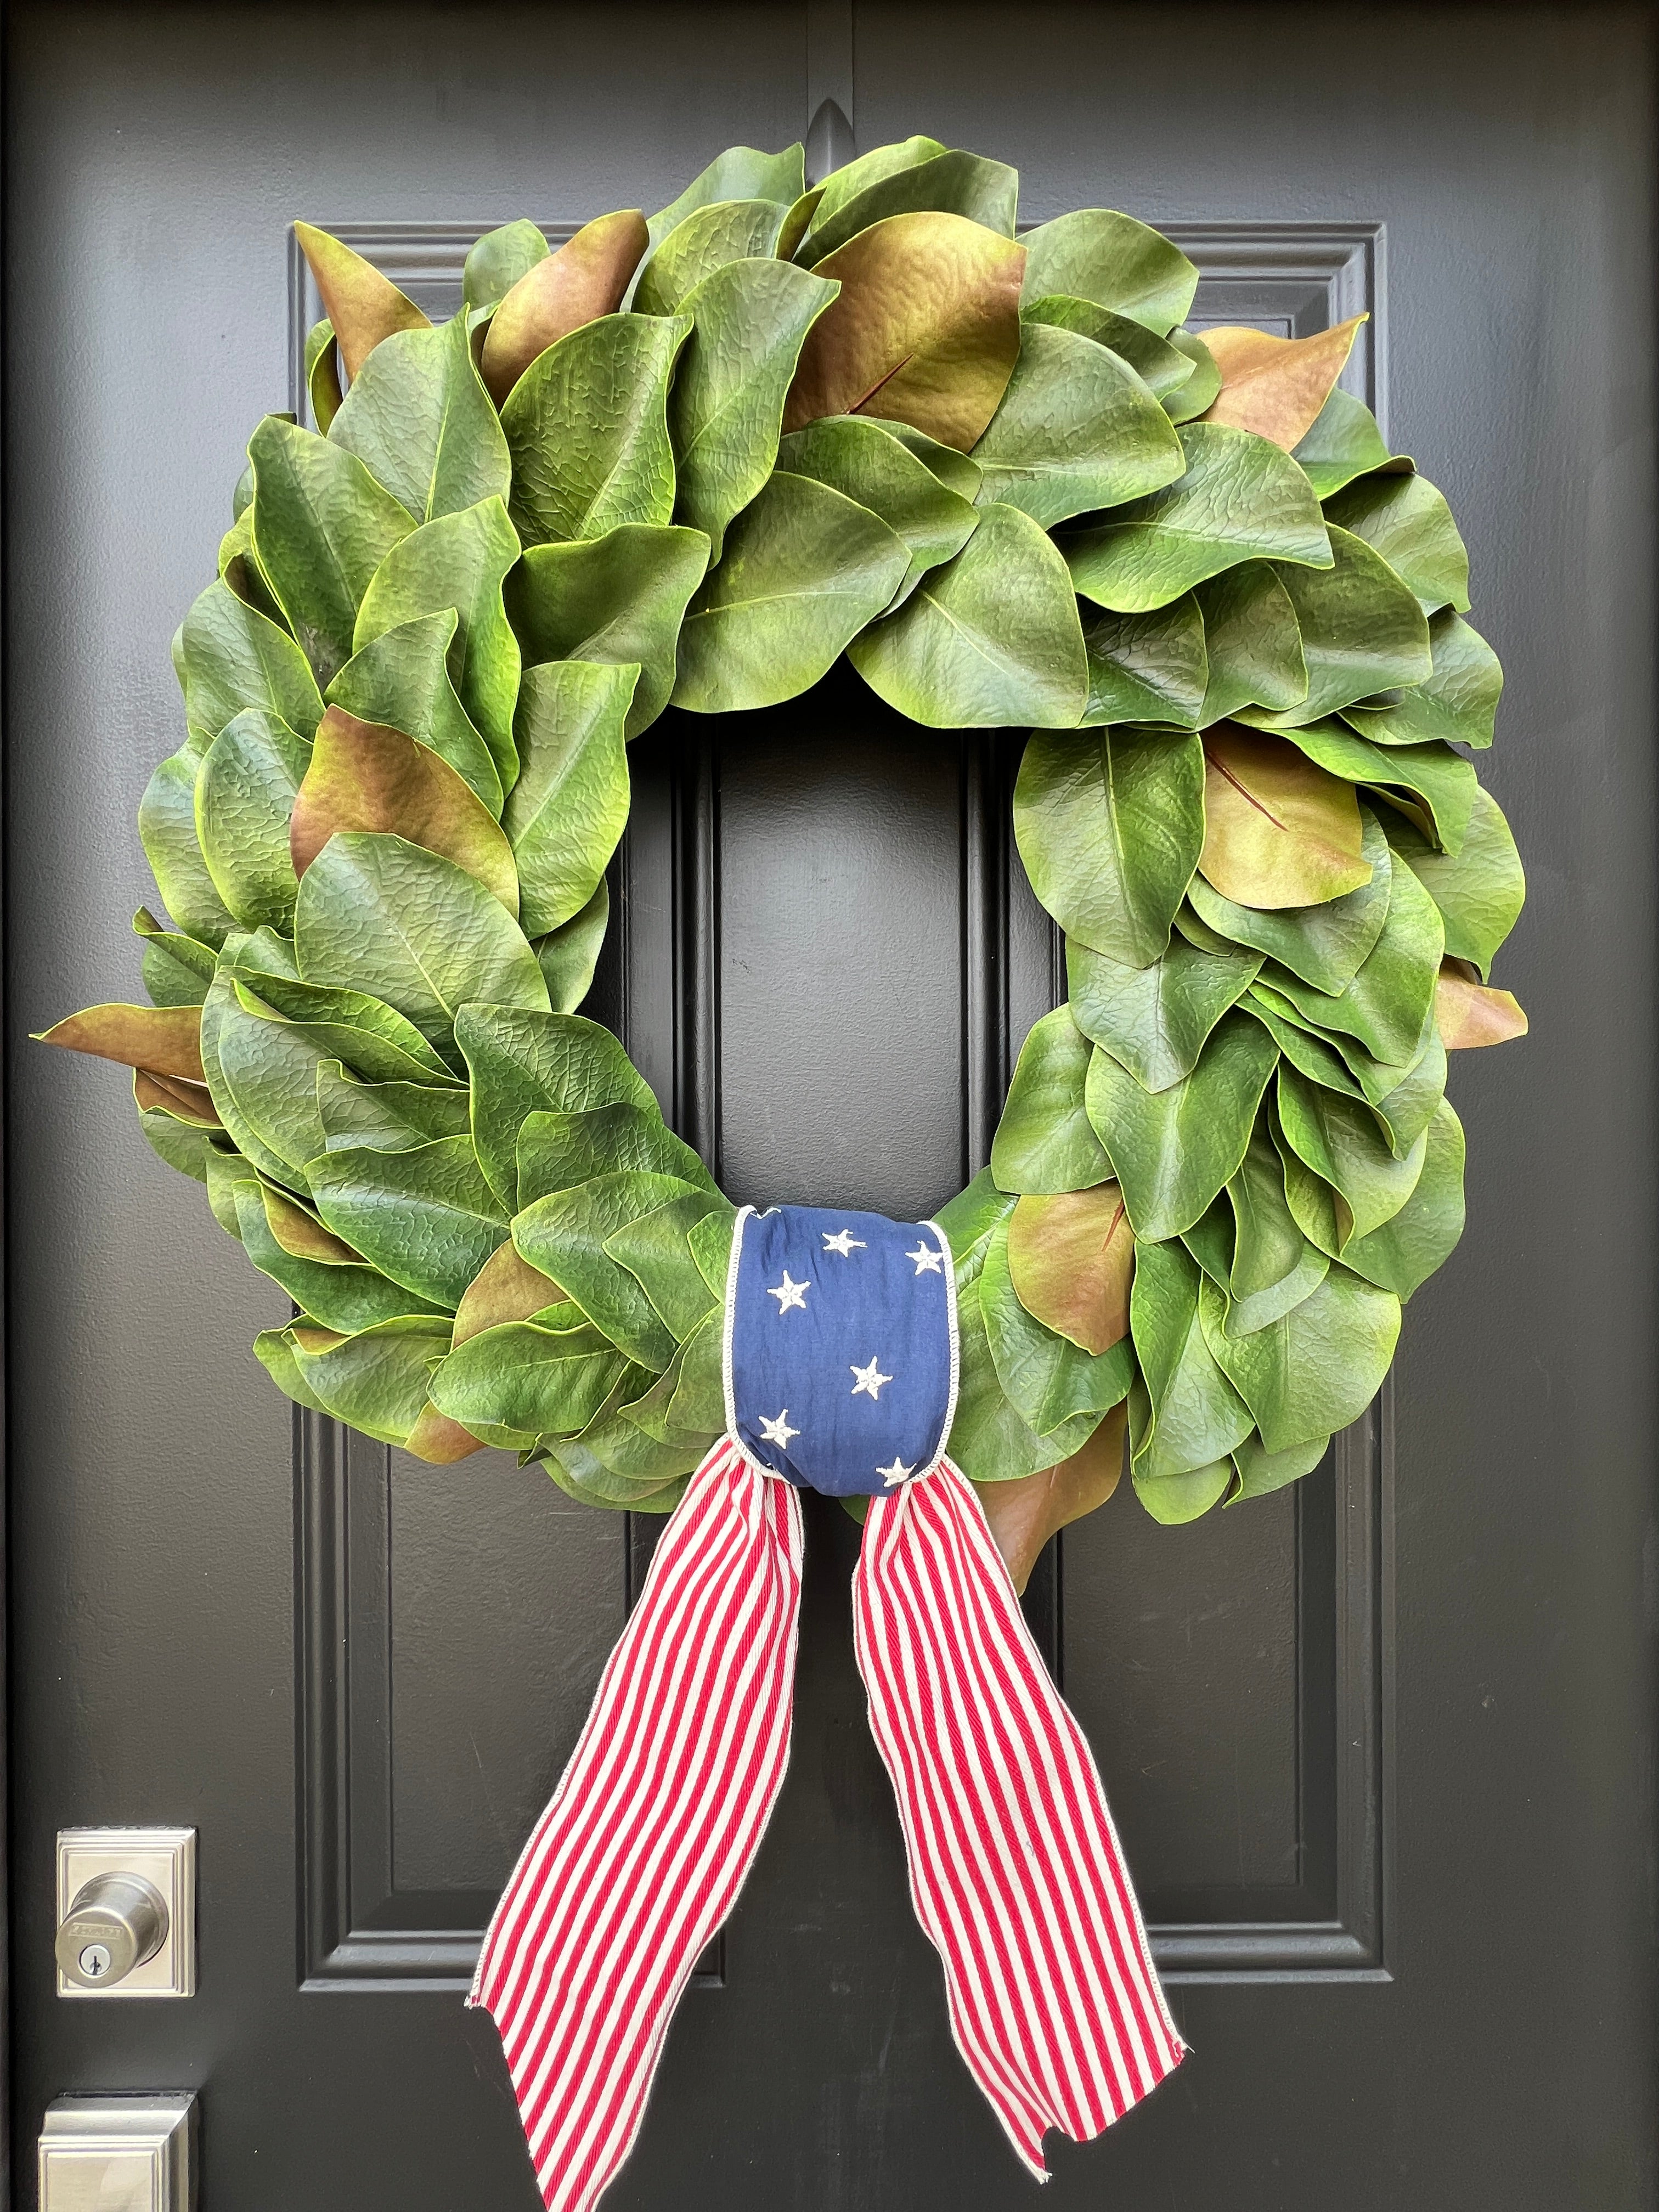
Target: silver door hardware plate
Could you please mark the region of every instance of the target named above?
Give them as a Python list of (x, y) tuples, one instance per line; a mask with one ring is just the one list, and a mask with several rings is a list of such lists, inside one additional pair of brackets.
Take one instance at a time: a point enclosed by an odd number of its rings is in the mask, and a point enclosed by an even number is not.
[(179, 1827), (86, 1827), (60, 1831), (58, 1836), (56, 1920), (58, 1938), (58, 1994), (64, 1998), (185, 1997), (196, 1993), (196, 1831)]
[(74, 2096), (58, 2099), (47, 2109), (38, 2145), (39, 2212), (193, 2212), (197, 2203), (196, 2099), (189, 2093), (153, 2096)]

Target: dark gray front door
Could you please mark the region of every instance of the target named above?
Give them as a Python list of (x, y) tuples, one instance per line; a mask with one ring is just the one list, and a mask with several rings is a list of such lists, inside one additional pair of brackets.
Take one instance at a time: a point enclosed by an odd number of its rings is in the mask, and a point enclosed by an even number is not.
[[(118, 1077), (23, 1042), (24, 1031), (137, 981), (132, 908), (152, 896), (132, 831), (150, 766), (178, 741), (167, 637), (204, 581), (258, 416), (289, 404), (307, 307), (288, 223), (323, 222), (447, 312), (465, 246), (487, 223), (661, 204), (728, 143), (776, 146), (833, 92), (862, 144), (928, 131), (1019, 164), (1027, 217), (1121, 205), (1170, 228), (1205, 271), (1200, 313), (1303, 331), (1364, 307), (1355, 372), (1396, 443), (1451, 496), (1475, 559), (1477, 613), (1507, 664), (1492, 781), (1533, 880), (1503, 980), (1529, 1006), (1529, 1042), (1455, 1066), (1471, 1226), (1454, 1261), (1413, 1304), (1396, 1372), (1374, 1414), (1299, 1488), (1184, 1530), (1155, 1529), (1127, 1494), (1073, 1532), (1042, 1566), (1030, 1606), (1090, 1729), (1194, 2056), (1146, 2109), (1086, 2149), (1059, 2145), (1058, 2205), (1127, 2212), (1651, 2212), (1655, 2201), (1651, 1645), (1641, 1598), (1653, 1487), (1653, 27), (1649, 9), (16, 5), (10, 10), (9, 891), (15, 2172), (21, 2203), (44, 2105), (68, 2090), (200, 2087), (207, 2212), (506, 2212), (534, 2205), (503, 2069), (459, 1993), (495, 1889), (569, 1747), (637, 1581), (651, 1524), (589, 1513), (531, 1472), (485, 1458), (429, 1469), (289, 1414), (246, 1348), (283, 1314), (264, 1282), (143, 1146)], [(1006, 832), (1018, 734), (957, 738), (896, 722), (848, 675), (766, 716), (667, 719), (637, 747), (635, 820), (599, 1006), (737, 1198), (836, 1200), (914, 1214), (934, 1206), (984, 1160), (1012, 1049), (1054, 1000), (1054, 950)], [(846, 1518), (809, 1506), (809, 1571), (793, 1767), (739, 1910), (676, 2026), (618, 2208), (895, 2212), (1026, 2206), (1032, 2194), (948, 2043), (938, 1965), (908, 1912), (897, 1828), (850, 1659)], [(60, 1826), (186, 1822), (201, 1836), (200, 1995), (172, 2005), (52, 1995), (52, 1856)]]

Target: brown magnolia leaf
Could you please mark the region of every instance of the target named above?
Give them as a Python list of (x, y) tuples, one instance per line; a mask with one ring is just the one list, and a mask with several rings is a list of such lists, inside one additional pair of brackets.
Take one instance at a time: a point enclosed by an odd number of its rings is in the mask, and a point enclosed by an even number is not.
[(296, 222), (294, 228), (318, 286), (348, 378), (355, 378), (371, 351), (384, 338), (399, 331), (431, 327), (427, 315), (374, 266), (338, 240), (309, 224)]
[(1010, 1220), (1006, 1249), (1010, 1274), (1021, 1305), (1046, 1327), (1093, 1355), (1103, 1352), (1127, 1334), (1134, 1241), (1117, 1182), (1108, 1182), (1079, 1192), (1020, 1197)]
[(486, 886), (515, 917), (519, 903), (518, 878), (511, 848), (497, 821), (444, 758), (392, 727), (363, 720), (331, 705), (318, 726), (311, 761), (297, 795), (290, 820), (290, 849), (296, 876), (302, 876), (332, 835), (348, 830), (392, 833), (454, 862)]
[(1222, 390), (1201, 420), (1244, 428), (1262, 436), (1289, 453), (1310, 431), (1347, 362), (1358, 327), (1368, 318), (1363, 313), (1330, 329), (1301, 339), (1287, 339), (1243, 325), (1206, 329), (1201, 337), (1222, 375)]
[(1018, 359), (1020, 340), (1018, 305), (1026, 250), (1012, 240), (954, 214), (921, 210), (894, 216), (871, 226), (815, 266), (815, 275), (840, 283), (841, 292), (812, 326), (803, 346), (783, 416), (786, 433), (822, 416), (858, 414), (902, 422), (961, 452), (975, 444), (996, 411)]
[(210, 1128), (223, 1127), (204, 1086), (177, 1079), (160, 1076), (145, 1068), (134, 1069), (134, 1098), (140, 1110), (159, 1109), (196, 1126)]
[(321, 1354), (346, 1340), (344, 1333), (330, 1330), (311, 1322), (294, 1323), (288, 1333), (299, 1348), (312, 1355)]
[(484, 341), (480, 368), (483, 381), (499, 407), (526, 368), (550, 345), (586, 324), (617, 310), (648, 243), (647, 225), (640, 210), (608, 214), (588, 223), (550, 256), (540, 260), (512, 286), (496, 308)]
[(410, 1455), (430, 1464), (448, 1465), (484, 1448), (481, 1442), (428, 1401), (403, 1447)]
[(68, 1018), (37, 1036), (37, 1039), (106, 1059), (155, 1075), (203, 1086), (205, 1081), (200, 1051), (201, 1008), (198, 1006), (160, 1008), (112, 1003), (95, 1006)]
[(1526, 1013), (1510, 993), (1481, 984), (1471, 963), (1447, 958), (1443, 963), (1436, 990), (1436, 1017), (1443, 1043), (1447, 1050), (1475, 1048), (1498, 1043), (1526, 1035), (1529, 1027)]
[(1283, 738), (1221, 723), (1206, 732), (1206, 836), (1198, 869), (1216, 890), (1239, 905), (1266, 910), (1322, 904), (1369, 883), (1372, 866), (1362, 856), (1362, 823), (1355, 787), (1320, 768)]
[(1127, 1402), (1108, 1412), (1081, 1450), (1057, 1466), (1016, 1480), (975, 1484), (992, 1534), (1018, 1594), (1024, 1592), (1034, 1566), (1048, 1540), (1055, 1532), (1103, 1504), (1113, 1495), (1123, 1471)]
[(264, 1183), (261, 1191), (267, 1223), (277, 1244), (292, 1256), (325, 1265), (362, 1264), (362, 1255), (327, 1230), (313, 1212)]
[(453, 1345), (457, 1346), (488, 1328), (511, 1322), (527, 1320), (550, 1305), (566, 1301), (567, 1293), (520, 1256), (510, 1239), (503, 1243), (482, 1267), (464, 1292), (456, 1312)]

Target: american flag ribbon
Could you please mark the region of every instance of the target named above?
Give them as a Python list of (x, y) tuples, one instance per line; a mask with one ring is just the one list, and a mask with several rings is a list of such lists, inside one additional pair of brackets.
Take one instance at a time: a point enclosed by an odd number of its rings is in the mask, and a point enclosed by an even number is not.
[(738, 1220), (726, 1306), (727, 1404), (732, 1425), (698, 1466), (658, 1546), (642, 1595), (606, 1667), (575, 1753), (511, 1876), (486, 1936), (469, 2002), (495, 2019), (547, 2212), (589, 2212), (632, 2148), (674, 2009), (699, 1954), (728, 1915), (760, 1844), (787, 1765), (802, 1563), (800, 1485), (870, 1498), (854, 1588), (855, 1645), (874, 1736), (897, 1796), (915, 1910), (942, 1961), (957, 2046), (1024, 2164), (1041, 2180), (1048, 2128), (1079, 2142), (1097, 2136), (1179, 2063), (1186, 2049), (1167, 2008), (1092, 1753), (1039, 1658), (973, 1486), (942, 1453), (955, 1401), (956, 1344), (948, 1244), (933, 1225), (782, 1207)]

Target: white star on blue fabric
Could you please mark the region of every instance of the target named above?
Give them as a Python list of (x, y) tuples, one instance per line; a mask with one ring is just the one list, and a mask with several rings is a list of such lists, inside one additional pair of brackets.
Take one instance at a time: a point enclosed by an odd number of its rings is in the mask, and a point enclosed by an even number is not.
[(914, 1262), (917, 1278), (926, 1272), (943, 1272), (944, 1255), (938, 1248), (921, 1244), (915, 1249), (908, 1252), (904, 1255)]
[(890, 1489), (908, 1478), (915, 1471), (915, 1468), (903, 1466), (896, 1454), (894, 1462), (888, 1467), (878, 1467), (875, 1472), (882, 1477), (884, 1486)]
[(824, 1249), (828, 1252), (833, 1252), (848, 1258), (854, 1249), (867, 1249), (864, 1240), (854, 1239), (848, 1230), (843, 1228), (833, 1235), (822, 1231)]
[(861, 1367), (854, 1363), (849, 1368), (855, 1378), (852, 1395), (867, 1395), (874, 1401), (878, 1401), (879, 1389), (893, 1379), (890, 1376), (880, 1373), (877, 1359), (873, 1357), (867, 1365)]
[(780, 1317), (793, 1307), (805, 1310), (806, 1292), (810, 1284), (795, 1282), (786, 1267), (781, 1285), (769, 1287), (767, 1294), (779, 1299), (779, 1312)]
[(758, 1424), (762, 1437), (764, 1441), (787, 1451), (789, 1443), (802, 1431), (788, 1424), (788, 1410), (786, 1406), (774, 1420), (760, 1416)]

